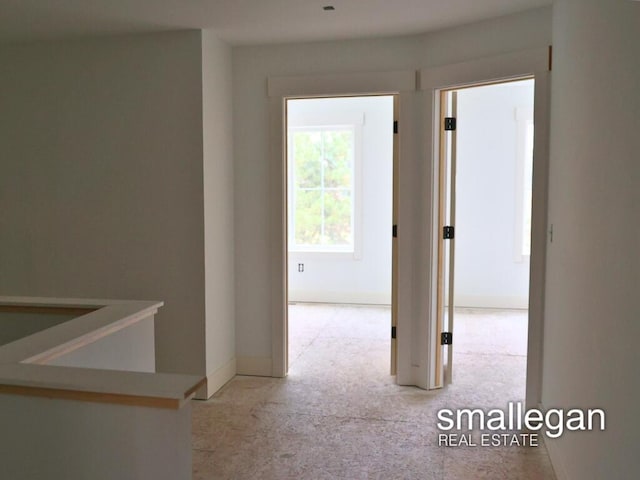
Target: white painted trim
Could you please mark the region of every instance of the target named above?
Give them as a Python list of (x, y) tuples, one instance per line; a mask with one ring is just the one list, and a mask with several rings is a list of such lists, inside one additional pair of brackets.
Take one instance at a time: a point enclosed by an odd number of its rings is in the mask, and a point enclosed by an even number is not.
[(566, 471), (563, 460), (558, 450), (558, 441), (554, 439), (549, 439), (545, 438), (544, 442), (552, 465), (552, 467), (556, 476), (556, 480), (570, 480), (570, 478)]
[(236, 375), (236, 359), (234, 357), (224, 365), (213, 372), (206, 375), (206, 383), (197, 392), (195, 398), (205, 400), (209, 398), (214, 394)]
[[(548, 454), (557, 480), (570, 480), (563, 458), (558, 449), (560, 439), (553, 439), (545, 437), (543, 440)], [(538, 410), (546, 413), (546, 409), (542, 403), (537, 404)]]
[(440, 100), (435, 90), (424, 91), (425, 144), (425, 157), (431, 158), (430, 168), (423, 181), (424, 188), (431, 193), (428, 197), (430, 204), (430, 218), (425, 220), (422, 226), (422, 237), (429, 247), (423, 254), (422, 265), (431, 265), (430, 270), (421, 273), (428, 278), (425, 284), (427, 293), (423, 308), (426, 314), (423, 318), (427, 318), (428, 352), (427, 365), (427, 389), (441, 388), (436, 384), (436, 357), (438, 350), (431, 339), (436, 337), (438, 333), (437, 320), (437, 296), (430, 293), (438, 287), (438, 262), (433, 260), (438, 257), (440, 231), (439, 226), (439, 205), (440, 191), (439, 187), (440, 165), (439, 157), (440, 153), (440, 133), (435, 128), (434, 123), (439, 121), (441, 114)]
[[(416, 385), (426, 389), (426, 381), (416, 376), (412, 365), (419, 361), (425, 369), (427, 365), (426, 356), (415, 361), (415, 357), (423, 355), (419, 350), (428, 351), (428, 335), (415, 329), (421, 326), (414, 308), (416, 295), (423, 295), (423, 287), (414, 281), (414, 269), (418, 261), (419, 244), (415, 236), (417, 218), (422, 218), (422, 204), (416, 200), (416, 189), (419, 185), (423, 159), (420, 155), (419, 131), (420, 123), (415, 120), (420, 116), (418, 100), (420, 95), (416, 90), (416, 73), (412, 71), (380, 72), (283, 77), (269, 77), (268, 82), (269, 110), (270, 211), (271, 293), (272, 352), (271, 376), (282, 377), (287, 374), (287, 291), (286, 212), (284, 207), (287, 201), (286, 184), (287, 179), (284, 128), (286, 124), (285, 102), (288, 97), (357, 96), (384, 94), (398, 94), (400, 131), (398, 135), (400, 162), (398, 188), (399, 205), (398, 220), (399, 229), (398, 248), (398, 333), (399, 357), (397, 383), (405, 385)], [(238, 374), (246, 371), (239, 362)], [(247, 372), (254, 371), (248, 367)]]
[(377, 306), (391, 306), (391, 293), (370, 292), (330, 291), (325, 290), (321, 291), (311, 290), (297, 290), (289, 289), (289, 302), (294, 303), (319, 303), (342, 304), (374, 305)]
[(236, 375), (257, 376), (263, 376), (268, 377), (272, 376), (272, 359), (269, 357), (251, 357), (245, 356), (236, 358)]
[[(541, 397), (543, 324), (546, 245), (549, 123), (550, 76), (548, 70), (548, 48), (540, 48), (461, 63), (420, 70), (420, 89), (425, 92), (424, 114), (425, 124), (433, 134), (426, 136), (425, 150), (431, 161), (431, 175), (423, 176), (423, 190), (431, 193), (432, 205), (432, 220), (422, 233), (423, 241), (431, 247), (430, 257), (422, 261), (421, 265), (432, 265), (438, 254), (434, 242), (439, 234), (436, 216), (439, 198), (437, 192), (438, 136), (435, 129), (427, 120), (436, 118), (439, 90), (473, 85), (503, 81), (534, 75), (536, 81), (534, 102), (536, 130), (535, 134), (532, 223), (532, 252), (530, 266), (529, 317), (527, 372), (527, 406), (537, 405)], [(435, 296), (434, 287), (437, 283), (437, 269), (432, 269), (428, 274), (431, 278), (430, 287), (419, 301), (418, 311), (431, 312), (426, 318), (431, 339), (436, 340), (433, 335), (436, 319), (434, 314)], [(430, 352), (429, 365), (435, 364), (435, 352)]]
[(425, 274), (424, 261), (430, 259), (426, 253), (430, 244), (419, 236), (425, 223), (430, 223), (429, 200), (430, 186), (424, 190), (424, 178), (429, 176), (430, 165), (422, 148), (424, 144), (422, 140), (430, 125), (431, 119), (423, 116), (421, 99), (423, 92), (399, 94), (398, 116), (399, 120), (399, 149), (397, 191), (398, 206), (397, 221), (398, 228), (397, 247), (398, 254), (397, 263), (397, 346), (398, 344), (396, 382), (400, 385), (412, 385), (424, 389), (428, 388), (428, 375), (430, 348), (428, 326), (424, 320), (428, 316), (427, 311), (422, 309), (421, 300), (429, 289), (430, 277)]
[(514, 210), (515, 216), (514, 223), (515, 227), (513, 253), (513, 261), (517, 263), (529, 262), (530, 256), (523, 253), (524, 230), (524, 194), (526, 186), (525, 170), (526, 158), (527, 133), (529, 125), (533, 123), (533, 107), (518, 107), (514, 113), (516, 122), (517, 135), (516, 146), (516, 169), (514, 183), (515, 187)]
[(204, 381), (203, 376), (119, 370), (84, 367), (80, 364), (69, 366), (54, 365), (53, 361), (75, 351), (88, 346), (138, 322), (146, 320), (153, 322), (153, 317), (163, 302), (121, 300), (96, 300), (14, 297), (0, 297), (0, 306), (7, 308), (28, 308), (94, 309), (90, 312), (6, 344), (0, 347), (0, 389), (4, 394), (26, 396), (44, 396), (66, 400), (143, 406), (154, 408), (182, 408)]
[(489, 296), (461, 295), (459, 294), (455, 296), (455, 304), (456, 308), (482, 308), (505, 309), (519, 309), (526, 310), (528, 307), (528, 297), (506, 296)]
[[(270, 211), (269, 234), (271, 258), (271, 280), (270, 284), (271, 296), (272, 356), (269, 362), (270, 373), (254, 373), (260, 375), (278, 377), (285, 377), (288, 371), (287, 324), (288, 301), (287, 296), (288, 273), (287, 268), (287, 235), (288, 229), (286, 212), (287, 198), (287, 168), (285, 152), (286, 132), (285, 97), (271, 97), (269, 101), (269, 133), (270, 149), (269, 153), (270, 169)], [(245, 374), (252, 375), (253, 368), (249, 368)], [(238, 372), (246, 371), (238, 363)]]
[(527, 365), (526, 406), (533, 406), (541, 402), (542, 388), (544, 310), (544, 296), (546, 269), (547, 223), (549, 167), (550, 107), (550, 72), (546, 70), (535, 73), (534, 116), (535, 131), (534, 146), (532, 221), (532, 230), (530, 264), (528, 346)]
[(375, 94), (384, 93), (393, 93), (416, 90), (416, 70), (406, 70), (403, 71), (349, 73), (297, 76), (277, 76), (268, 78), (267, 93), (269, 97), (323, 96), (336, 95), (334, 96)]
[[(332, 250), (326, 246), (310, 246), (304, 247), (288, 244), (288, 255), (294, 255), (299, 254), (307, 256), (315, 256), (320, 259), (327, 259), (336, 258), (341, 259), (350, 258), (354, 260), (362, 259), (363, 211), (363, 192), (362, 183), (363, 169), (362, 165), (364, 113), (357, 115), (345, 115), (341, 117), (334, 114), (330, 116), (336, 121), (324, 125), (320, 124), (315, 124), (289, 126), (291, 130), (298, 131), (311, 130), (324, 127), (330, 128), (334, 126), (350, 128), (353, 133), (353, 171), (351, 189), (352, 197), (352, 216), (353, 238), (352, 249), (338, 249)], [(293, 176), (291, 165), (287, 165), (287, 190), (289, 191)], [(287, 218), (287, 224), (290, 229), (293, 222), (291, 218)], [(325, 113), (324, 117), (328, 119), (330, 115)], [(293, 149), (288, 144), (286, 148)], [(356, 120), (350, 123), (350, 119)], [(290, 242), (290, 236), (287, 241)]]
[(431, 90), (441, 88), (461, 87), (481, 83), (487, 83), (518, 78), (529, 75), (533, 75), (537, 72), (547, 71), (548, 65), (548, 49), (545, 47), (478, 59), (471, 61), (420, 70), (419, 81), (419, 90)]

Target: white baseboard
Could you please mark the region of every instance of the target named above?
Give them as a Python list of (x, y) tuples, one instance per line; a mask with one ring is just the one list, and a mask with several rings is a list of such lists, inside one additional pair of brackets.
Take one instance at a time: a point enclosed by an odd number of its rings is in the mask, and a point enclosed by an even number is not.
[(569, 476), (567, 474), (563, 464), (562, 459), (557, 447), (557, 441), (550, 439), (545, 439), (545, 445), (550, 458), (551, 463), (553, 468), (556, 475), (556, 480), (569, 480)]
[(349, 304), (376, 305), (390, 305), (391, 301), (391, 293), (370, 292), (328, 291), (311, 291), (289, 289), (288, 294), (288, 299), (290, 302), (311, 303)]
[(209, 398), (236, 375), (237, 365), (236, 359), (234, 358), (213, 372), (206, 375), (207, 381), (196, 393), (195, 397), (196, 399), (205, 400)]
[[(565, 468), (563, 460), (558, 448), (558, 440), (544, 437), (544, 444), (546, 448), (549, 455), (550, 460), (556, 476), (556, 480), (570, 480)], [(542, 404), (538, 404), (538, 409), (543, 412), (547, 412), (545, 408)]]
[(528, 309), (528, 297), (502, 296), (480, 296), (460, 294), (457, 293), (454, 299), (456, 307), (483, 308), (516, 309)]
[(272, 377), (272, 359), (269, 357), (249, 357), (245, 356), (243, 357), (237, 357), (237, 366), (236, 371), (238, 375), (261, 376)]

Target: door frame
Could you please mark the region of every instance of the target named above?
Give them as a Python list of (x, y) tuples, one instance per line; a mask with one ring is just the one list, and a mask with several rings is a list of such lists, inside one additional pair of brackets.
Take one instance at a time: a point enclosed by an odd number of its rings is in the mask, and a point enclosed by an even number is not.
[[(444, 232), (444, 227), (448, 225), (455, 228), (456, 200), (457, 130), (445, 131), (444, 122), (446, 117), (452, 117), (457, 118), (457, 90), (439, 89), (438, 94), (438, 124), (439, 148), (438, 165), (439, 175), (437, 180), (438, 190), (438, 211), (437, 228), (438, 232)], [(438, 251), (437, 261), (436, 309), (437, 313), (436, 324), (436, 339), (441, 338), (444, 327), (444, 308), (447, 307), (447, 332), (454, 332), (454, 289), (455, 235), (446, 242), (443, 235), (438, 235), (437, 251)], [(443, 347), (441, 342), (436, 341), (434, 346), (435, 354), (435, 374), (434, 387), (438, 388), (452, 382), (453, 343), (447, 347), (447, 360), (445, 369), (443, 359)], [(449, 252), (445, 261), (445, 249)]]
[[(420, 70), (420, 90), (424, 92), (425, 126), (432, 135), (427, 135), (426, 150), (431, 152), (432, 177), (425, 179), (431, 192), (432, 222), (425, 226), (423, 238), (432, 245), (426, 262), (431, 265), (431, 286), (438, 285), (438, 248), (440, 232), (437, 219), (440, 206), (439, 178), (440, 134), (433, 121), (440, 118), (440, 91), (504, 82), (525, 77), (535, 78), (534, 109), (534, 120), (535, 126), (532, 218), (532, 239), (530, 263), (529, 305), (526, 394), (526, 406), (537, 407), (541, 400), (542, 360), (542, 348), (544, 317), (544, 298), (547, 228), (547, 200), (549, 161), (550, 78), (551, 66), (550, 47), (525, 51), (440, 67)], [(437, 293), (432, 287), (425, 297), (425, 307), (430, 313), (428, 322), (432, 342), (429, 387), (436, 388), (436, 349), (438, 317), (437, 312)]]
[[(350, 74), (334, 74), (302, 76), (268, 77), (267, 89), (269, 107), (270, 209), (269, 228), (271, 280), (270, 291), (271, 305), (270, 309), (271, 325), (271, 375), (275, 377), (285, 377), (288, 370), (288, 327), (287, 268), (288, 264), (287, 237), (287, 189), (286, 128), (286, 100), (292, 98), (337, 97), (348, 96), (394, 95), (394, 118), (398, 114), (409, 119), (411, 100), (416, 90), (416, 73), (412, 70), (407, 71), (377, 72)], [(399, 256), (397, 264), (397, 276), (391, 297), (397, 301), (391, 308), (398, 308), (398, 325), (402, 325), (400, 303), (407, 295), (404, 278), (410, 275), (410, 271), (403, 264), (410, 264), (410, 259)], [(394, 156), (399, 159), (400, 151), (411, 156), (411, 146), (403, 144), (402, 135), (394, 135)], [(394, 242), (396, 252), (403, 248), (402, 241)], [(400, 204), (398, 214), (399, 222), (402, 217)], [(399, 168), (399, 178), (403, 173), (403, 169)], [(394, 184), (394, 196), (397, 190)]]

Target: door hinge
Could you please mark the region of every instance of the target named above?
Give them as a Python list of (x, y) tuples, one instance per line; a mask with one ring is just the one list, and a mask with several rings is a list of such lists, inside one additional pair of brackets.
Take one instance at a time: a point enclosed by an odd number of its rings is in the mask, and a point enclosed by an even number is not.
[(392, 234), (393, 238), (397, 238), (398, 234), (398, 229), (397, 225), (393, 225), (392, 230)]
[(398, 134), (398, 122), (396, 119), (393, 123), (393, 132), (394, 134)]
[(392, 326), (391, 329), (391, 337), (392, 339), (396, 339), (396, 326)]
[(450, 332), (442, 332), (441, 335), (441, 345), (452, 345), (452, 333)]
[(455, 234), (455, 230), (454, 226), (444, 226), (443, 229), (443, 239), (454, 239)]
[(457, 121), (455, 117), (445, 117), (444, 122), (444, 130), (447, 131), (456, 131)]

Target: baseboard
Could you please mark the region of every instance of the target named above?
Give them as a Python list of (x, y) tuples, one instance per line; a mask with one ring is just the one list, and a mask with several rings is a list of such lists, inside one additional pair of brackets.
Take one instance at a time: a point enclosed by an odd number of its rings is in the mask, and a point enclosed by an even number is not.
[(238, 375), (259, 376), (264, 376), (268, 377), (272, 376), (272, 359), (269, 357), (237, 357), (237, 366), (236, 371)]
[(349, 304), (378, 305), (390, 305), (391, 301), (390, 293), (370, 292), (329, 291), (310, 291), (290, 289), (288, 293), (288, 302), (312, 303)]
[[(544, 444), (547, 450), (554, 472), (556, 476), (556, 480), (571, 480), (567, 473), (563, 460), (558, 448), (558, 440), (548, 438), (544, 438)], [(542, 404), (538, 404), (538, 409), (543, 412), (547, 412), (545, 408)]]
[(195, 397), (196, 399), (205, 400), (209, 398), (219, 390), (223, 386), (236, 375), (237, 365), (236, 359), (234, 358), (224, 365), (206, 376), (207, 380), (204, 386), (197, 391)]
[(528, 309), (528, 297), (496, 296), (480, 296), (460, 294), (457, 293), (454, 299), (456, 307), (481, 308), (517, 309)]

